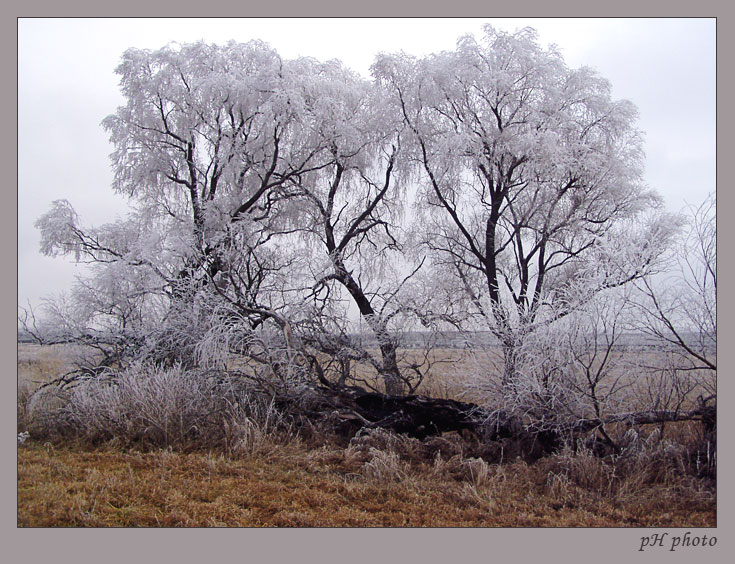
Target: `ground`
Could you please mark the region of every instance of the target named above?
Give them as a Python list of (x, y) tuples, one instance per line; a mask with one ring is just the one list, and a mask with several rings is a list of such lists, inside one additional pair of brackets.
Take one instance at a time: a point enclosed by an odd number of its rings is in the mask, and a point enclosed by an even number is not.
[(18, 525), (22, 527), (105, 526), (377, 527), (708, 527), (716, 525), (715, 500), (710, 492), (653, 486), (611, 496), (569, 483), (564, 477), (518, 462), (501, 466), (477, 465), (477, 471), (451, 476), (450, 463), (392, 469), (369, 463), (338, 448), (307, 449), (297, 445), (276, 448), (273, 452), (243, 459), (230, 459), (214, 453), (135, 452), (115, 448), (89, 449), (28, 443), (18, 448)]

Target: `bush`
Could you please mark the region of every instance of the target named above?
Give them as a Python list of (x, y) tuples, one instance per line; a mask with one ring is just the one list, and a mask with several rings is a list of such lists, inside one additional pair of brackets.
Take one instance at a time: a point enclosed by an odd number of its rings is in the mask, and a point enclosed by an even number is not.
[(32, 391), (30, 386), (27, 382), (23, 382), (19, 380), (17, 390), (17, 433), (26, 432), (28, 428), (28, 405), (32, 395)]
[(290, 427), (267, 398), (250, 393), (237, 381), (217, 373), (183, 370), (179, 367), (163, 368), (147, 365), (135, 365), (125, 370), (79, 380), (71, 389), (65, 390), (53, 385), (42, 388), (31, 398), (29, 414), (31, 435), (37, 438), (54, 438), (72, 436), (94, 443), (115, 440), (125, 444), (138, 443), (154, 447), (172, 447), (183, 450), (202, 448), (222, 448), (229, 452), (241, 454), (253, 452), (263, 445), (266, 438), (274, 439), (280, 434), (289, 435)]
[(571, 486), (576, 486), (587, 492), (594, 492), (605, 497), (614, 498), (637, 495), (649, 488), (658, 487), (673, 490), (703, 491), (714, 485), (712, 481), (699, 479), (698, 469), (689, 462), (689, 451), (684, 445), (660, 438), (657, 430), (644, 439), (638, 433), (628, 432), (625, 437), (624, 447), (620, 454), (602, 458), (580, 445), (576, 451), (568, 447), (556, 454), (537, 462), (539, 472), (546, 475), (546, 488), (552, 494)]
[(70, 392), (61, 385), (52, 384), (41, 387), (32, 393), (27, 387), (24, 391), (19, 390), (18, 398), (19, 424), (34, 437), (49, 439), (64, 436), (70, 432), (69, 425), (70, 423), (67, 410), (69, 406)]

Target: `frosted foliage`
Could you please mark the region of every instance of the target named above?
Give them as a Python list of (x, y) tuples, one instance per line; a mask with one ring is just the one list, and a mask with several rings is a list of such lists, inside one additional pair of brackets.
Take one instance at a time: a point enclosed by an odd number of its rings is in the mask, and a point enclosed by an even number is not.
[[(543, 48), (530, 28), (511, 34), (486, 27), (482, 38), (462, 37), (454, 50), (417, 58), (398, 53), (377, 56), (370, 82), (335, 61), (285, 60), (263, 42), (171, 45), (157, 51), (128, 49), (117, 69), (124, 103), (102, 122), (112, 141), (113, 189), (129, 198), (131, 210), (124, 219), (100, 226), (83, 227), (69, 202), (60, 199), (37, 221), (43, 254), (65, 254), (91, 264), (89, 276), (78, 281), (69, 297), (47, 303), (55, 340), (83, 341), (102, 353), (102, 365), (126, 367), (141, 361), (161, 365), (234, 371), (269, 391), (299, 390), (309, 383), (355, 385), (392, 394), (417, 393), (432, 364), (444, 362), (440, 345), (444, 330), (456, 335), (476, 365), (462, 374), (467, 391), (486, 406), (503, 408), (547, 428), (616, 411), (628, 401), (610, 361), (623, 327), (642, 310), (651, 321), (649, 331), (676, 341), (666, 321), (686, 317), (706, 335), (714, 335), (714, 228), (705, 209), (696, 217), (686, 256), (680, 257), (682, 294), (657, 300), (651, 277), (678, 264), (664, 261), (682, 226), (681, 218), (660, 211), (660, 197), (642, 183), (643, 144), (634, 105), (611, 98), (611, 85), (590, 68), (570, 69), (555, 48)], [(627, 289), (637, 284), (636, 302)]]
[(341, 154), (353, 155), (364, 141), (364, 132), (355, 125), (366, 87), (336, 63), (321, 64), (307, 59), (284, 61), (264, 44), (253, 42), (219, 47), (199, 43), (151, 52), (128, 50), (118, 70), (128, 103), (104, 121), (116, 149), (113, 158), (116, 174), (114, 187), (119, 191), (143, 198), (188, 199), (187, 191), (197, 189), (200, 202), (189, 202), (212, 210), (213, 214), (231, 213), (266, 186), (281, 185), (295, 176), (326, 165), (321, 149), (332, 148)]
[(41, 238), (40, 251), (47, 256), (55, 256), (65, 254), (73, 254), (78, 261), (80, 254), (80, 248), (75, 233), (78, 217), (68, 200), (57, 200), (52, 203), (51, 209), (39, 218), (35, 223), (36, 228), (39, 229)]
[(575, 313), (533, 332), (523, 343), (519, 351), (518, 378), (514, 383), (510, 397), (514, 409), (524, 406), (535, 412), (536, 421), (551, 420), (555, 425), (564, 424), (568, 425), (585, 418), (593, 418), (620, 411), (630, 404), (628, 394), (630, 383), (625, 376), (627, 371), (635, 368), (625, 357), (613, 359), (619, 349), (619, 342), (626, 327), (629, 308), (625, 293), (607, 292)]
[[(381, 55), (372, 70), (391, 95), (411, 133), (412, 156), (425, 175), (421, 185), (418, 228), (438, 270), (458, 276), (469, 301), (482, 308), (497, 330), (536, 315), (554, 295), (568, 287), (575, 271), (580, 273), (579, 283), (590, 281), (584, 261), (603, 252), (618, 224), (632, 221), (658, 203), (658, 197), (642, 185), (642, 140), (634, 125), (636, 110), (629, 102), (611, 100), (609, 83), (588, 69), (569, 70), (556, 50), (540, 48), (533, 29), (509, 34), (487, 27), (481, 43), (472, 37), (463, 37), (455, 51), (416, 59), (405, 56)], [(599, 288), (639, 275), (655, 256), (644, 248), (639, 250), (647, 259), (629, 262), (624, 270), (596, 280)]]

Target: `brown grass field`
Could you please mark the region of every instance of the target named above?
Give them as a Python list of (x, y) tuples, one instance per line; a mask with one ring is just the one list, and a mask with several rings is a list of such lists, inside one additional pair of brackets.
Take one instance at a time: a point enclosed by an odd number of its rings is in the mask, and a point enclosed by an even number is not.
[[(237, 456), (211, 451), (182, 452), (130, 448), (111, 443), (95, 447), (78, 442), (56, 443), (29, 440), (18, 447), (17, 524), (21, 527), (213, 527), (217, 526), (238, 527), (710, 527), (716, 524), (716, 493), (705, 481), (663, 470), (657, 460), (640, 461), (622, 475), (591, 454), (561, 453), (530, 464), (518, 460), (495, 464), (457, 454), (427, 460), (415, 455), (411, 440), (385, 445), (363, 442), (344, 447), (329, 443), (309, 444), (295, 437), (284, 440), (265, 438), (256, 450)], [(21, 404), (31, 388), (64, 370), (68, 362), (62, 351), (22, 344), (19, 348), (19, 432), (22, 428)]]
[(268, 455), (233, 460), (213, 453), (180, 454), (164, 451), (146, 453), (107, 448), (93, 450), (33, 444), (18, 449), (18, 525), (22, 527), (108, 526), (199, 527), (221, 526), (262, 527), (711, 527), (716, 523), (713, 494), (686, 486), (642, 487), (612, 494), (577, 485), (546, 467), (517, 462), (499, 466), (477, 466), (477, 471), (453, 472), (450, 464), (383, 470), (340, 448), (310, 450), (294, 446), (278, 448)]

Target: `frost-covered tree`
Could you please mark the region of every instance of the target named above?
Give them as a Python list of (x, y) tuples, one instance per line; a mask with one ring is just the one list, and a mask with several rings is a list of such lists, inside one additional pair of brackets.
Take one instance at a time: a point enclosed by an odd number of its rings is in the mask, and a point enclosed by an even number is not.
[[(48, 303), (46, 322), (38, 323), (32, 311), (19, 318), (37, 336), (50, 320), (54, 342), (71, 340), (89, 345), (103, 356), (88, 372), (143, 364), (205, 368), (215, 378), (239, 374), (298, 410), (299, 420), (337, 421), (338, 428), (385, 427), (422, 437), (451, 430), (474, 430), (489, 440), (503, 436), (531, 437), (547, 450), (596, 429), (599, 440), (618, 451), (622, 444), (609, 425), (714, 418), (706, 402), (714, 396), (716, 275), (713, 200), (697, 211), (676, 286), (659, 286), (654, 275), (681, 223), (659, 209), (660, 198), (642, 183), (642, 140), (632, 103), (612, 100), (610, 84), (589, 68), (569, 69), (555, 48), (541, 48), (532, 29), (509, 34), (487, 27), (482, 41), (462, 37), (454, 51), (417, 58), (401, 55), (379, 55), (373, 67), (374, 81), (362, 79), (336, 61), (284, 60), (263, 42), (171, 45), (156, 51), (128, 49), (117, 70), (125, 103), (102, 122), (112, 141), (113, 189), (129, 198), (130, 211), (124, 219), (97, 227), (83, 226), (70, 203), (60, 199), (37, 221), (43, 254), (71, 256), (90, 265), (89, 276), (79, 279), (68, 298)], [(432, 361), (431, 336), (415, 334), (415, 350), (408, 350), (401, 331), (420, 327), (430, 332), (448, 327), (471, 338), (457, 365), (465, 387), (482, 406), (413, 395)], [(650, 332), (667, 345), (676, 379), (630, 378), (639, 365), (620, 364), (621, 343), (642, 310)], [(701, 386), (709, 395), (696, 410), (686, 405), (692, 391)], [(641, 405), (630, 399), (642, 381), (651, 393)], [(706, 372), (701, 382), (678, 376)]]
[[(399, 225), (406, 202), (400, 147), (401, 117), (393, 112), (380, 90), (335, 63), (325, 65), (306, 60), (299, 63), (304, 66), (303, 73), (314, 76), (313, 88), (319, 95), (308, 116), (328, 147), (324, 159), (330, 165), (300, 175), (291, 181), (301, 213), (298, 225), (310, 257), (310, 269), (313, 282), (310, 298), (314, 305), (311, 329), (305, 326), (304, 340), (334, 358), (338, 358), (343, 375), (353, 379), (356, 375), (348, 374), (350, 362), (366, 363), (382, 382), (388, 394), (396, 394), (412, 389), (411, 378), (400, 370), (398, 357), (399, 333), (395, 325), (396, 317), (403, 313), (398, 296), (406, 279), (400, 276), (409, 261), (403, 252), (402, 233)], [(378, 356), (360, 343), (361, 335), (355, 333), (355, 324), (348, 321), (348, 310), (356, 310), (375, 343)]]
[[(124, 221), (96, 229), (82, 228), (69, 202), (58, 202), (37, 222), (42, 234), (42, 253), (71, 255), (95, 263), (94, 275), (78, 290), (86, 307), (102, 314), (86, 316), (86, 325), (112, 319), (119, 324), (129, 323), (116, 302), (134, 302), (137, 310), (144, 310), (151, 294), (165, 297), (144, 329), (138, 326), (136, 346), (159, 359), (221, 361), (228, 352), (243, 352), (261, 323), (274, 323), (290, 335), (291, 344), (370, 364), (390, 393), (398, 393), (408, 381), (398, 367), (396, 338), (391, 332), (401, 308), (395, 303), (405, 269), (396, 225), (405, 202), (399, 178), (400, 121), (375, 87), (335, 62), (321, 63), (312, 59), (284, 60), (264, 44), (253, 42), (219, 47), (205, 44), (173, 45), (153, 52), (130, 49), (117, 69), (126, 103), (103, 122), (113, 141), (114, 190), (129, 197), (135, 211)], [(346, 296), (378, 341), (378, 356), (355, 344), (343, 303)], [(127, 293), (107, 291), (114, 281), (129, 283)], [(95, 308), (100, 296), (110, 296), (110, 301)], [(309, 361), (319, 369), (315, 353)]]
[[(312, 76), (279, 57), (273, 50), (258, 42), (220, 47), (200, 43), (168, 47), (156, 52), (129, 50), (118, 70), (127, 104), (103, 122), (116, 148), (113, 158), (115, 174), (114, 189), (130, 196), (151, 212), (184, 223), (186, 231), (179, 254), (186, 258), (179, 273), (187, 279), (194, 277), (233, 286), (232, 298), (243, 307), (256, 306), (263, 273), (280, 266), (265, 258), (263, 264), (250, 264), (269, 243), (272, 232), (288, 232), (293, 208), (279, 205), (289, 197), (289, 181), (327, 164), (320, 159), (324, 140), (304, 116), (318, 95), (311, 87)], [(246, 261), (233, 266), (233, 260)]]
[[(114, 190), (128, 196), (134, 210), (124, 222), (96, 229), (81, 229), (69, 204), (59, 202), (37, 222), (42, 234), (42, 251), (48, 254), (70, 253), (98, 264), (95, 292), (102, 292), (107, 280), (145, 276), (154, 278), (155, 291), (167, 297), (162, 316), (154, 319), (153, 348), (165, 342), (192, 354), (200, 338), (224, 319), (211, 318), (212, 310), (255, 329), (267, 320), (284, 326), (283, 310), (289, 306), (289, 267), (297, 261), (295, 249), (279, 241), (293, 232), (299, 209), (289, 204), (297, 177), (329, 165), (331, 158), (325, 161), (326, 139), (306, 116), (321, 94), (313, 88), (314, 75), (303, 73), (303, 65), (282, 60), (272, 49), (258, 42), (218, 46), (201, 43), (169, 46), (155, 52), (132, 49), (126, 52), (117, 70), (126, 103), (103, 122), (113, 141)], [(132, 284), (128, 295), (140, 300), (147, 288)]]
[[(504, 381), (511, 386), (517, 372), (517, 351), (534, 327), (564, 316), (603, 289), (622, 285), (645, 274), (669, 239), (673, 226), (665, 214), (647, 215), (659, 202), (658, 196), (642, 184), (642, 138), (635, 126), (636, 110), (630, 102), (612, 100), (609, 83), (588, 68), (569, 69), (555, 49), (542, 49), (531, 28), (510, 34), (487, 27), (481, 43), (469, 36), (459, 40), (456, 50), (418, 59), (404, 55), (381, 55), (372, 69), (401, 112), (408, 132), (403, 145), (411, 146), (411, 156), (422, 174), (417, 203), (421, 214), (416, 226), (435, 270), (441, 296), (453, 295), (452, 300), (436, 305), (437, 316), (458, 312), (491, 329), (503, 346), (505, 358)], [(445, 291), (451, 277), (453, 292)]]

